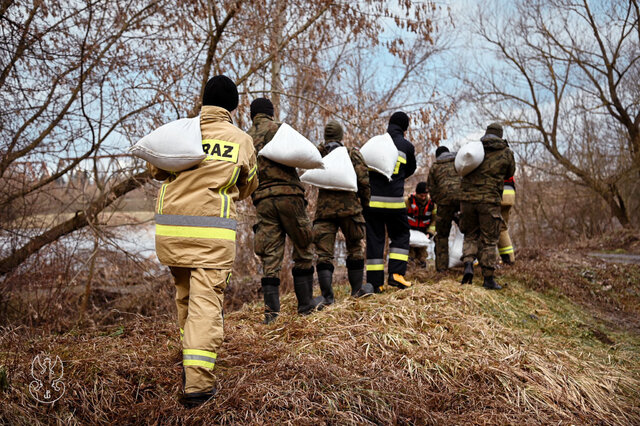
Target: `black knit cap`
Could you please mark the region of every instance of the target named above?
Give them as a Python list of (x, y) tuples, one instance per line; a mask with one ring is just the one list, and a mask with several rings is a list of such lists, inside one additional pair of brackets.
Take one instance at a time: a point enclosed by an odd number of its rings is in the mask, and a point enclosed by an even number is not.
[(343, 137), (343, 130), (341, 125), (335, 120), (330, 120), (326, 125), (324, 131), (324, 137), (325, 141), (341, 141)]
[(407, 131), (409, 124), (409, 117), (404, 112), (400, 111), (393, 113), (389, 120), (389, 124), (395, 124), (399, 126), (403, 131)]
[(441, 154), (446, 152), (450, 152), (448, 148), (445, 146), (439, 146), (436, 150), (435, 154), (436, 158), (440, 156)]
[(203, 105), (207, 105), (218, 106), (223, 108), (230, 112), (237, 108), (239, 101), (239, 97), (237, 87), (233, 81), (224, 75), (220, 75), (210, 78), (206, 85), (203, 96)]
[(496, 122), (495, 122), (488, 125), (485, 134), (492, 134), (497, 136), (502, 139), (503, 133), (503, 129), (502, 125)]
[(272, 103), (269, 99), (265, 98), (257, 98), (251, 103), (250, 108), (250, 116), (252, 120), (258, 113), (264, 113), (272, 117), (274, 116), (274, 107)]
[(418, 194), (426, 194), (427, 192), (427, 186), (426, 182), (419, 182), (416, 187), (416, 188), (415, 192)]

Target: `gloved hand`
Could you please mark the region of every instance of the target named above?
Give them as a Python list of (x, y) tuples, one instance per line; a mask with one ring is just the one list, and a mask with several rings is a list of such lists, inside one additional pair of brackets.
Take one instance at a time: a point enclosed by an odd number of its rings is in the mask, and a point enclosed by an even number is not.
[(459, 226), (460, 216), (460, 211), (458, 211), (454, 213), (453, 217), (453, 221)]

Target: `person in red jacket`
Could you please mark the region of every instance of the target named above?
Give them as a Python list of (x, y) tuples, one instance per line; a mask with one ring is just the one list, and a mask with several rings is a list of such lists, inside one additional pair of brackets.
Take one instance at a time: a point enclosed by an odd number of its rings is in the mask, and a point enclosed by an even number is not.
[[(407, 213), (409, 225), (411, 230), (416, 230), (425, 234), (431, 239), (435, 233), (435, 204), (428, 195), (426, 182), (419, 182), (414, 193), (409, 195), (405, 201), (407, 208)], [(426, 262), (427, 252), (426, 247), (420, 247), (410, 246), (409, 259), (421, 267), (426, 267)]]

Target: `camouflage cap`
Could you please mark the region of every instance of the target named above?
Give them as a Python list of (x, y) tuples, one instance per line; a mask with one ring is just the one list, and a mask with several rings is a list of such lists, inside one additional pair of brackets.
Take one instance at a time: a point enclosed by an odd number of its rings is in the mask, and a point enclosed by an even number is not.
[(341, 141), (343, 137), (343, 130), (341, 125), (335, 120), (330, 120), (326, 125), (324, 131), (324, 137), (325, 141)]
[(492, 134), (497, 136), (502, 139), (503, 133), (503, 128), (501, 124), (497, 122), (493, 122), (495, 123), (492, 123), (487, 126), (485, 134)]

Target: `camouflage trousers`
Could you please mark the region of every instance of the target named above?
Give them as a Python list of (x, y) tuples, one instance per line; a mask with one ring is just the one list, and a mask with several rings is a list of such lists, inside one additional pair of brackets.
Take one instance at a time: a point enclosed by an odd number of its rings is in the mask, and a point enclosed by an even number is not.
[(449, 237), (455, 213), (460, 209), (459, 204), (452, 205), (437, 205), (436, 222), (435, 251), (436, 263), (436, 271), (444, 271), (448, 269), (449, 263), (449, 256), (448, 249)]
[(297, 196), (280, 196), (266, 198), (260, 201), (256, 207), (258, 222), (255, 229), (254, 242), (255, 253), (260, 257), (263, 263), (263, 277), (279, 278), (284, 255), (286, 235), (290, 237), (293, 247), (292, 257), (294, 262), (294, 269), (309, 269), (313, 267), (313, 253), (312, 249), (313, 233), (311, 223), (306, 212), (304, 198)]
[(341, 230), (345, 238), (348, 260), (364, 260), (365, 221), (361, 213), (357, 215), (337, 218), (315, 219), (313, 226), (314, 240), (317, 257), (317, 264), (332, 264), (334, 257), (335, 240), (338, 230)]
[(409, 261), (415, 263), (416, 263), (420, 266), (424, 265), (426, 261), (427, 255), (427, 247), (410, 247), (409, 252)]
[(503, 221), (500, 212), (500, 204), (477, 203), (461, 202), (461, 212), (460, 229), (464, 234), (463, 253), (462, 262), (473, 262), (476, 257), (482, 270), (483, 276), (488, 277), (493, 276), (497, 259), (497, 245), (501, 226)]

